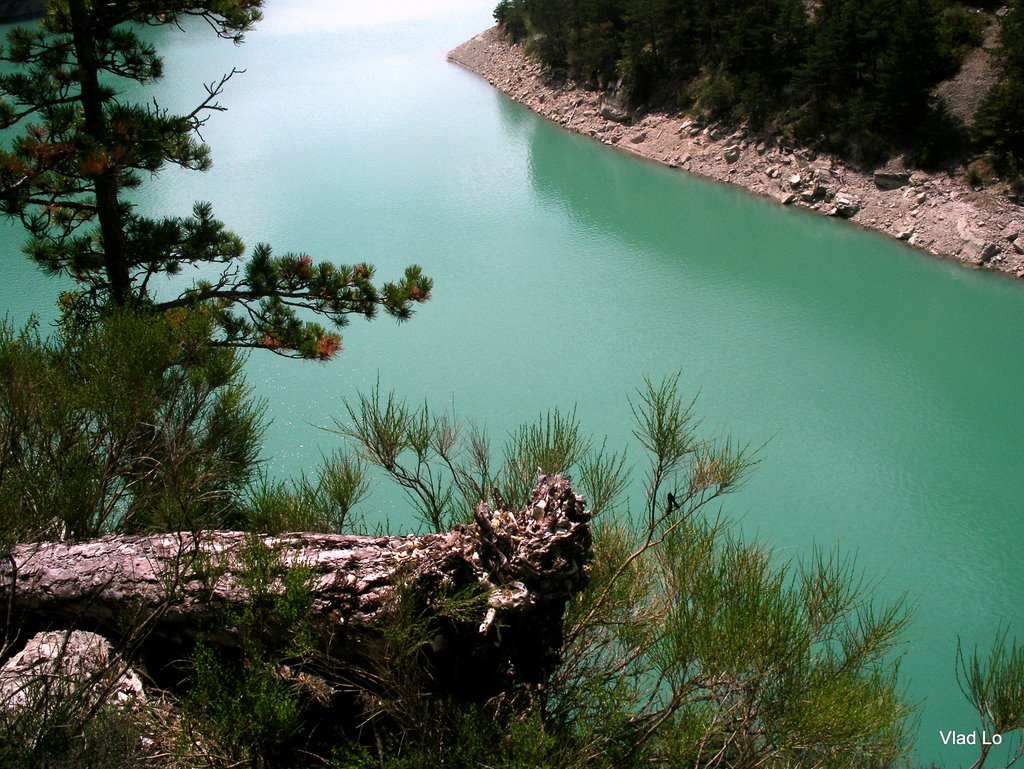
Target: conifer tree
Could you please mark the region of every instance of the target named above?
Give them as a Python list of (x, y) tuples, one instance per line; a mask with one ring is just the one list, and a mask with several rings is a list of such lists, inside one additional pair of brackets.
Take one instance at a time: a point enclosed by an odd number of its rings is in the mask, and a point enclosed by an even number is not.
[[(173, 165), (197, 171), (210, 168), (210, 155), (198, 132), (212, 113), (225, 109), (217, 101), (236, 69), (205, 87), (205, 95), (188, 114), (175, 114), (155, 103), (134, 103), (121, 94), (123, 84), (150, 85), (163, 75), (163, 61), (155, 48), (135, 34), (141, 25), (178, 24), (191, 17), (204, 19), (219, 37), (239, 43), (261, 15), (261, 0), (47, 0), (45, 14), (38, 26), (13, 28), (0, 55), (6, 67), (0, 77), (0, 126), (16, 137), (0, 153), (0, 212), (21, 221), (30, 235), (24, 251), (49, 273), (71, 275), (81, 289), (64, 297), (64, 310), (87, 320), (114, 306), (177, 314), (194, 309), (210, 316), (216, 330), (211, 342), (223, 346), (271, 349), (286, 355), (326, 359), (340, 350), (340, 336), (298, 314), (308, 310), (340, 327), (355, 313), (371, 319), (379, 309), (402, 321), (411, 315), (413, 303), (428, 300), (432, 283), (417, 266), (409, 266), (400, 280), (375, 286), (371, 265), (339, 266), (300, 254), (273, 255), (268, 245), (258, 245), (246, 261), (243, 242), (214, 217), (210, 204), (196, 203), (191, 217), (149, 217), (139, 212), (123, 194), (141, 185), (143, 176)], [(154, 293), (155, 277), (178, 274), (185, 265), (220, 264), (219, 278), (198, 283), (171, 298)]]

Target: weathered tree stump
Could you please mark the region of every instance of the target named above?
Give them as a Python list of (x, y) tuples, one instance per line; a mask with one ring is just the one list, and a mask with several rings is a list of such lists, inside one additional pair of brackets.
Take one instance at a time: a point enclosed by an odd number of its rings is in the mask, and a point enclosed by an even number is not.
[[(562, 615), (566, 602), (586, 585), (592, 552), (588, 512), (566, 478), (541, 474), (525, 511), (496, 510), (481, 502), (474, 524), (457, 526), (449, 532), (419, 536), (387, 537), (298, 533), (256, 538), (275, 555), (276, 571), (269, 592), (282, 591), (282, 574), (300, 564), (311, 572), (314, 617), (330, 629), (323, 644), (321, 661), (338, 670), (357, 670), (371, 659), (398, 600), (415, 600), (418, 614), (431, 620), (432, 637), (421, 655), (437, 688), (468, 699), (489, 696), (517, 683), (541, 680), (556, 664), (562, 641)], [(225, 624), (226, 608), (252, 602), (243, 554), (254, 538), (242, 532), (209, 531), (145, 536), (113, 535), (79, 543), (48, 542), (19, 545), (0, 565), (0, 606), (9, 606), (9, 625), (95, 629), (115, 641), (131, 631), (171, 656), (190, 646), (201, 632), (205, 643), (228, 646), (238, 643), (237, 630)], [(439, 613), (437, 597), (449, 597), (478, 585), (484, 589), (473, 616), (446, 617)]]

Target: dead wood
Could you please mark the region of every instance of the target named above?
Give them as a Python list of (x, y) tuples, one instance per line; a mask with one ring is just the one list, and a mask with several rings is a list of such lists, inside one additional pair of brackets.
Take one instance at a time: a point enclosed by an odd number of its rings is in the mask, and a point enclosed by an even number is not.
[[(526, 510), (508, 511), (481, 502), (474, 523), (436, 534), (385, 537), (299, 533), (255, 538), (273, 553), (276, 572), (270, 583), (270, 595), (283, 590), (282, 574), (299, 565), (310, 571), (315, 619), (327, 630), (318, 657), (318, 671), (333, 670), (339, 680), (357, 670), (365, 670), (379, 651), (380, 632), (393, 617), (399, 601), (416, 601), (416, 615), (429, 620), (431, 637), (422, 650), (423, 663), (437, 688), (474, 700), (507, 689), (514, 684), (542, 679), (557, 661), (562, 642), (562, 615), (566, 602), (586, 585), (592, 552), (588, 512), (566, 478), (540, 474)], [(225, 621), (229, 608), (245, 606), (260, 598), (253, 595), (243, 556), (254, 537), (241, 532), (206, 531), (155, 535), (113, 535), (83, 542), (47, 542), (17, 545), (0, 566), (0, 600), (11, 609), (9, 622), (35, 627), (77, 627), (97, 630), (112, 639), (145, 638), (148, 650), (164, 649), (158, 656), (178, 656), (202, 634), (205, 643), (230, 647), (238, 643), (237, 630)], [(447, 600), (479, 586), (480, 597), (470, 614), (444, 615)], [(270, 627), (265, 632), (284, 635), (287, 629)]]

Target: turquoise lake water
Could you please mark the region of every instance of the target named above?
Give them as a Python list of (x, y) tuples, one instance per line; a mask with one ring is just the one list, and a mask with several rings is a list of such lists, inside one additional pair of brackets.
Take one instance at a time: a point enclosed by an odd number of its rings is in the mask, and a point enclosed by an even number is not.
[[(186, 109), (225, 69), (245, 68), (221, 99), (230, 111), (214, 116), (203, 133), (214, 149), (214, 170), (204, 175), (168, 172), (148, 185), (139, 205), (160, 212), (188, 213), (194, 200), (212, 200), (216, 214), (248, 241), (345, 261), (371, 261), (385, 280), (416, 261), (436, 280), (434, 298), (407, 324), (356, 322), (345, 334), (346, 353), (325, 366), (254, 354), (247, 373), (273, 419), (266, 454), (269, 472), (294, 475), (340, 444), (320, 427), (343, 413), (342, 400), (380, 381), (383, 387), (484, 424), (495, 438), (553, 406), (575, 409), (585, 428), (617, 446), (631, 443), (628, 396), (642, 381), (679, 371), (685, 392), (698, 394), (706, 431), (764, 447), (758, 468), (743, 490), (726, 499), (726, 511), (785, 559), (806, 555), (813, 546), (839, 544), (889, 596), (906, 592), (916, 610), (901, 670), (921, 717), (916, 757), (951, 767), (971, 758), (942, 744), (938, 730), (976, 728), (953, 677), (956, 639), (986, 644), (1001, 623), (1024, 638), (1024, 571), (1019, 564), (1024, 535), (1024, 354), (1024, 284), (941, 261), (843, 223), (800, 212), (636, 159), (555, 127), (502, 97), (482, 80), (445, 61), (446, 51), (491, 24), (490, 0), (385, 0), (361, 11), (331, 0), (270, 0), (264, 21), (241, 48), (215, 39), (201, 28), (153, 33), (167, 57), (167, 79), (158, 92), (161, 105)], [(59, 287), (18, 255), (21, 233), (4, 225), (0, 303), (17, 321), (38, 310), (47, 318)], [(366, 507), (401, 527), (409, 518), (400, 494), (381, 486)]]

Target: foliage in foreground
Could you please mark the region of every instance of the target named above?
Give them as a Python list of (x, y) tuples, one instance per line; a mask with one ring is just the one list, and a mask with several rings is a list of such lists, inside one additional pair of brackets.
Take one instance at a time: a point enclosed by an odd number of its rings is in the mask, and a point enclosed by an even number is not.
[(45, 340), (34, 321), (17, 332), (8, 324), (0, 324), (0, 544), (47, 539), (81, 540), (106, 534), (230, 528), (269, 532), (344, 530), (350, 510), (367, 494), (364, 463), (341, 454), (327, 458), (319, 471), (291, 482), (269, 480), (258, 465), (265, 424), (263, 404), (255, 401), (242, 376), (242, 359), (237, 351), (208, 345), (211, 320), (199, 312), (168, 316), (116, 312), (85, 328), (66, 324)]
[[(289, 484), (271, 482), (255, 473), (260, 411), (249, 403), (231, 351), (190, 348), (188, 331), (161, 319), (114, 315), (89, 333), (42, 342), (32, 331), (0, 338), (0, 424), (6, 437), (0, 515), (6, 543), (39, 537), (88, 537), (100, 532), (221, 523), (265, 530), (351, 527), (353, 508), (365, 490), (367, 465), (376, 465), (403, 486), (426, 528), (463, 521), (482, 496), (518, 503), (538, 466), (572, 474), (595, 514), (595, 555), (589, 588), (566, 611), (563, 660), (549, 680), (476, 705), (432, 696), (415, 660), (435, 632), (430, 619), (397, 610), (371, 677), (358, 681), (345, 715), (314, 697), (313, 688), (287, 675), (290, 663), (314, 652), (320, 636), (304, 618), (310, 587), (301, 569), (289, 573), (283, 596), (265, 591), (276, 568), (273, 555), (254, 544), (247, 551), (253, 604), (223, 620), (243, 633), (242, 654), (223, 656), (200, 644), (191, 658), (189, 684), (168, 699), (134, 709), (97, 707), (86, 687), (40, 698), (31, 711), (0, 710), (0, 743), (11, 766), (153, 766), (370, 767), (851, 767), (899, 765), (909, 751), (908, 708), (895, 677), (899, 639), (908, 619), (901, 601), (877, 602), (850, 562), (834, 552), (816, 551), (800, 562), (780, 563), (767, 548), (748, 543), (718, 514), (721, 498), (740, 485), (753, 464), (749, 454), (729, 441), (703, 438), (691, 403), (681, 400), (675, 379), (643, 385), (634, 399), (635, 437), (645, 453), (644, 470), (632, 469), (625, 456), (588, 437), (573, 414), (554, 411), (512, 433), (497, 452), (484, 432), (376, 390), (353, 401), (338, 428), (359, 456), (332, 458), (325, 473)], [(961, 658), (962, 686), (991, 728), (1020, 729), (1020, 650), (1000, 642), (988, 660)], [(284, 645), (268, 646), (259, 630), (270, 622), (295, 628)], [(82, 489), (91, 489), (90, 505), (65, 518), (54, 514), (63, 505)], [(221, 436), (247, 436), (247, 450), (233, 455)], [(107, 475), (92, 477), (79, 457), (98, 457)], [(475, 598), (454, 596), (450, 612), (468, 611)], [(147, 348), (161, 365), (135, 359)]]
[(16, 334), (7, 324), (0, 328), (0, 543), (44, 539), (83, 539), (113, 532), (172, 531), (228, 526), (239, 519), (238, 498), (252, 479), (263, 432), (262, 412), (241, 380), (241, 361), (234, 351), (208, 347), (209, 323), (199, 314), (183, 316), (177, 322), (165, 317), (116, 313), (88, 330), (67, 325), (46, 341), (32, 324)]
[(675, 378), (658, 385), (647, 383), (633, 402), (637, 438), (648, 454), (643, 500), (631, 508), (626, 494), (633, 486), (625, 458), (588, 439), (574, 417), (555, 412), (513, 433), (502, 452), (503, 462), (491, 464), (486, 437), (422, 408), (414, 409), (377, 391), (349, 406), (350, 421), (342, 430), (370, 460), (386, 468), (405, 488), (427, 522), (449, 519), (483, 487), (507, 499), (517, 499), (526, 467), (572, 473), (597, 516), (591, 586), (571, 604), (565, 619), (565, 651), (561, 665), (545, 684), (505, 696), (478, 708), (437, 701), (419, 710), (398, 706), (409, 698), (378, 702), (378, 717), (366, 723), (380, 749), (365, 752), (365, 766), (637, 766), (885, 766), (899, 760), (907, 751), (906, 719), (909, 713), (896, 681), (894, 649), (907, 618), (901, 602), (878, 604), (864, 588), (850, 563), (833, 554), (817, 553), (802, 564), (779, 565), (769, 550), (746, 542), (714, 513), (718, 499), (739, 485), (752, 463), (732, 442), (702, 439), (691, 406), (680, 398)]

